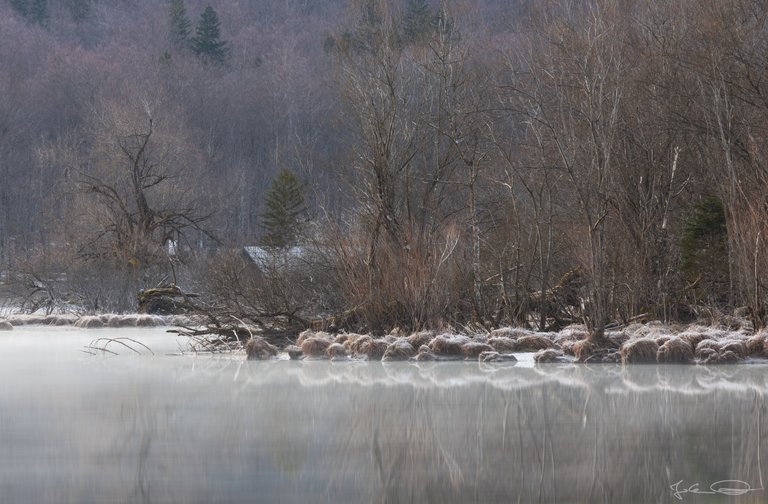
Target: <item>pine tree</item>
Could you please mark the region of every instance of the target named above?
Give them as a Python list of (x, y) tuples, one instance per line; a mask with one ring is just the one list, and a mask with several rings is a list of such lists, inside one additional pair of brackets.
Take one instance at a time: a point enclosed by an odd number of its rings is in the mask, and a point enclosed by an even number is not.
[(85, 21), (90, 15), (92, 10), (90, 0), (67, 0), (67, 7), (70, 13), (71, 19), (77, 23)]
[(38, 24), (42, 26), (46, 25), (48, 19), (47, 0), (31, 0), (28, 5), (27, 15), (27, 19), (32, 23)]
[(20, 15), (26, 18), (28, 11), (29, 6), (27, 0), (10, 0), (10, 3), (13, 9)]
[(230, 51), (227, 42), (220, 40), (220, 23), (216, 11), (209, 5), (202, 13), (198, 24), (195, 31), (196, 35), (192, 38), (191, 43), (192, 50), (205, 62), (211, 62), (219, 64), (223, 64), (227, 61)]
[(266, 198), (266, 211), (263, 215), (263, 226), (266, 232), (263, 238), (264, 245), (275, 247), (285, 247), (294, 243), (301, 231), (302, 217), (306, 213), (305, 190), (298, 177), (289, 170), (282, 170), (274, 179)]
[(180, 48), (187, 46), (189, 37), (191, 32), (191, 22), (187, 14), (186, 8), (183, 0), (170, 0), (168, 8), (169, 20), (169, 35), (172, 43), (175, 47)]
[(433, 13), (427, 0), (408, 0), (405, 14), (403, 18), (403, 37), (406, 44), (415, 44), (422, 43), (427, 39), (434, 29), (436, 17)]
[(694, 203), (691, 214), (684, 220), (680, 245), (682, 262), (680, 268), (688, 280), (698, 285), (697, 291), (699, 295), (710, 295), (714, 292), (722, 292), (722, 286), (727, 284), (729, 271), (728, 264), (727, 228), (724, 208), (719, 198), (708, 196)]

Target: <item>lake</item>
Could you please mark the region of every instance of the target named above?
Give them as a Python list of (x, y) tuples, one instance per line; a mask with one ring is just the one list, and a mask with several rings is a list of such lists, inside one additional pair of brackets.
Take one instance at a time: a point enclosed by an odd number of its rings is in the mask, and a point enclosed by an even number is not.
[[(766, 426), (767, 365), (703, 366), (534, 365), (528, 357), (515, 364), (479, 364), (475, 362), (382, 363), (310, 361), (245, 361), (242, 354), (211, 356), (177, 355), (185, 341), (160, 329), (79, 329), (22, 326), (0, 336), (0, 503), (51, 503), (458, 502), (697, 502), (765, 502)], [(86, 355), (82, 347), (99, 337), (130, 337), (145, 343), (155, 353), (108, 346), (120, 355)]]

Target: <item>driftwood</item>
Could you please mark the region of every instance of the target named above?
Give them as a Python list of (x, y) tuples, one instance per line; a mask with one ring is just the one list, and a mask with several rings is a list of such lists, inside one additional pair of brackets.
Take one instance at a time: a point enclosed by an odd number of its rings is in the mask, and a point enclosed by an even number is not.
[(135, 353), (141, 355), (143, 352), (139, 349), (144, 349), (152, 355), (155, 353), (146, 345), (134, 339), (126, 337), (110, 338), (103, 337), (94, 340), (85, 347), (83, 351), (88, 354), (95, 355), (99, 352), (112, 355), (118, 355), (117, 352), (108, 348), (110, 346), (124, 348), (130, 350)]

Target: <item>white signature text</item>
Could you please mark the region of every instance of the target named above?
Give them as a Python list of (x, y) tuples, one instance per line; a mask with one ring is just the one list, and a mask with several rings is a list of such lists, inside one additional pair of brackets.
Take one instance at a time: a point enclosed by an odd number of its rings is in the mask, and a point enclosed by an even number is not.
[(699, 483), (695, 483), (688, 485), (684, 484), (684, 479), (670, 485), (674, 498), (682, 501), (685, 494), (706, 494), (713, 495), (717, 494), (731, 496), (738, 496), (757, 491), (764, 490), (760, 488), (753, 489), (748, 483), (740, 480), (723, 480), (717, 481), (711, 484), (708, 489), (699, 489)]

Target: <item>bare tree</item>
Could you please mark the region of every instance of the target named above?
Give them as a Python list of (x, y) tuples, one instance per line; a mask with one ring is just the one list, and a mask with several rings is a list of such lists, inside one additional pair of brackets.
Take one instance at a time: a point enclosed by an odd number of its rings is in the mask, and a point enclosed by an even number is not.
[(513, 84), (514, 91), (526, 102), (527, 123), (540, 144), (548, 166), (557, 166), (567, 181), (578, 212), (574, 222), (578, 230), (574, 239), (574, 252), (589, 276), (589, 295), (584, 301), (583, 316), (593, 338), (601, 339), (610, 314), (608, 275), (607, 229), (611, 211), (610, 198), (611, 185), (616, 175), (613, 151), (621, 120), (619, 113), (624, 93), (624, 81), (627, 65), (624, 54), (624, 31), (619, 8), (608, 1), (587, 4), (565, 1), (546, 5), (537, 17), (539, 31), (533, 34), (532, 52), (523, 69), (525, 79), (519, 84)]
[(125, 275), (126, 286), (120, 306), (124, 307), (143, 283), (175, 280), (174, 260), (182, 255), (185, 244), (188, 251), (193, 248), (194, 235), (206, 232), (202, 225), (208, 216), (198, 211), (193, 181), (197, 173), (195, 150), (186, 135), (181, 114), (175, 113), (161, 97), (133, 94), (128, 96), (125, 103), (109, 100), (100, 101), (94, 108), (83, 136), (59, 141), (41, 150), (41, 162), (62, 167), (66, 177), (62, 187), (69, 201), (64, 226), (68, 231), (68, 239), (83, 261), (112, 266)]

